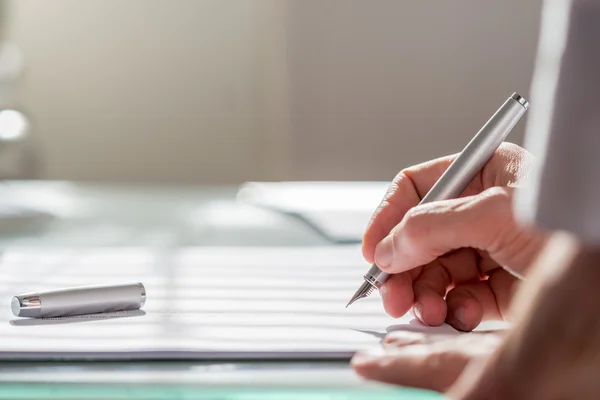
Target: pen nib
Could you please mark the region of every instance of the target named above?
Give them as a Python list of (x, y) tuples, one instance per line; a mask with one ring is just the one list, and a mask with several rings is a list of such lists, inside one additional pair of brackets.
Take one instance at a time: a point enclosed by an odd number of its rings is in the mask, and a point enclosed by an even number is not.
[(355, 293), (350, 300), (346, 306), (346, 308), (358, 300), (364, 298), (368, 297), (375, 289), (376, 288), (367, 282), (363, 282), (363, 283)]

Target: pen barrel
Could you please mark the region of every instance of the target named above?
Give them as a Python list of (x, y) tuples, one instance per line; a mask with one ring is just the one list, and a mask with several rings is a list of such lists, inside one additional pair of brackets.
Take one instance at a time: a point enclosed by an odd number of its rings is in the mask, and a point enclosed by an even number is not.
[(14, 315), (24, 317), (59, 317), (113, 312), (139, 309), (145, 304), (146, 292), (142, 283), (132, 283), (131, 284), (87, 286), (66, 289), (43, 291), (13, 297), (12, 309)]
[[(419, 204), (455, 198), (459, 196), (473, 179), (483, 168), (527, 110), (529, 106), (528, 101), (516, 93), (512, 94), (472, 139), (421, 201)], [(378, 290), (391, 275), (380, 270), (374, 263), (363, 278)]]
[(420, 204), (436, 201), (451, 199), (459, 196), (473, 179), (483, 168), (527, 110), (528, 102), (516, 93), (509, 97), (505, 102), (472, 139), (422, 200)]

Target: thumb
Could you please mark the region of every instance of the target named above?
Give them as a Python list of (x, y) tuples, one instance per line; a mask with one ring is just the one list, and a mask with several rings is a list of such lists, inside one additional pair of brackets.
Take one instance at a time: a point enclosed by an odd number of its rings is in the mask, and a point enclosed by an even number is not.
[(513, 189), (508, 187), (493, 187), (476, 195), (451, 200), (447, 200), (419, 205), (408, 211), (401, 222), (393, 229), (391, 233), (378, 244), (375, 251), (375, 261), (382, 270), (389, 273), (398, 273), (424, 265), (453, 250), (468, 247), (486, 251), (494, 261), (517, 274), (522, 273), (541, 249), (544, 242), (542, 235), (533, 229), (520, 226), (515, 222), (512, 206), (512, 197)]

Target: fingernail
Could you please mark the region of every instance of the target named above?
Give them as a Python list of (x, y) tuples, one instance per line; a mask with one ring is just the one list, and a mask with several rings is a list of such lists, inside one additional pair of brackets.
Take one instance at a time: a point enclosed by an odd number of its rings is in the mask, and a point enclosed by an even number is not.
[(375, 254), (375, 263), (381, 268), (386, 268), (390, 266), (393, 260), (393, 242), (392, 237), (393, 236), (389, 235), (383, 239), (376, 247)]
[(457, 309), (454, 314), (454, 319), (463, 324), (464, 326), (465, 322), (465, 315), (466, 311), (464, 307), (461, 307)]
[(384, 340), (384, 345), (391, 345), (402, 346), (414, 344), (418, 344), (423, 342), (425, 338), (424, 334), (419, 332), (403, 331), (393, 331), (387, 335)]
[(423, 321), (423, 305), (419, 303), (417, 303), (417, 304), (413, 306), (413, 309), (416, 317), (421, 321)]
[(450, 325), (459, 330), (467, 330), (467, 326), (465, 321), (465, 317), (466, 311), (464, 307), (459, 307), (454, 313), (451, 320), (449, 322)]
[(358, 352), (353, 356), (351, 361), (353, 365), (358, 365), (370, 363), (374, 361), (379, 360), (385, 353), (384, 349), (380, 346), (372, 348), (367, 350)]

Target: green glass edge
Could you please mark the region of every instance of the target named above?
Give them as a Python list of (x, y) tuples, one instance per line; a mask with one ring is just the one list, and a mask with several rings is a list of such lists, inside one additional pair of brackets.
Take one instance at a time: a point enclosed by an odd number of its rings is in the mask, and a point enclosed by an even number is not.
[(272, 387), (268, 388), (254, 387), (204, 387), (192, 385), (169, 385), (85, 384), (39, 383), (6, 383), (0, 385), (0, 399), (23, 400), (35, 399), (40, 400), (56, 399), (69, 400), (114, 400), (119, 399), (152, 400), (156, 399), (165, 400), (171, 399), (184, 400), (188, 399), (213, 400), (296, 400), (304, 399), (313, 400), (383, 400), (394, 399), (427, 400), (442, 399), (441, 394), (426, 391), (404, 388), (377, 389), (355, 388), (314, 388)]

